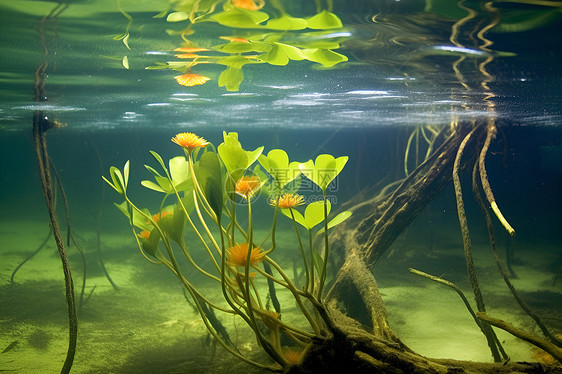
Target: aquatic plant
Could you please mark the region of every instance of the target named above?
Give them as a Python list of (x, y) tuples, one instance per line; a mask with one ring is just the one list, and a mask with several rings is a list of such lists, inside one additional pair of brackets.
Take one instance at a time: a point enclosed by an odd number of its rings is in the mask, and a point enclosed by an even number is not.
[[(179, 133), (170, 140), (184, 149), (184, 155), (171, 158), (167, 164), (157, 152), (150, 151), (159, 168), (144, 165), (154, 179), (141, 182), (144, 187), (165, 195), (156, 213), (152, 213), (145, 207), (134, 202), (129, 191), (130, 163), (126, 162), (122, 170), (110, 167), (110, 177), (103, 179), (126, 200), (117, 207), (129, 218), (134, 237), (143, 256), (151, 262), (165, 266), (179, 279), (190, 296), (209, 332), (226, 350), (239, 359), (260, 368), (281, 372), (300, 361), (302, 354), (320, 341), (326, 340), (326, 330), (334, 324), (326, 310), (323, 290), (328, 278), (329, 230), (348, 219), (352, 213), (346, 211), (330, 218), (331, 206), (326, 191), (345, 166), (348, 158), (323, 154), (304, 163), (290, 162), (285, 150), (275, 149), (264, 155), (262, 146), (250, 152), (243, 148), (237, 133), (224, 133), (222, 143), (216, 148), (208, 141), (192, 133)], [(279, 212), (290, 218), (294, 224), (306, 279), (303, 285), (289, 275), (275, 259), (277, 247), (276, 232)], [(261, 362), (242, 353), (230, 339), (221, 319), (215, 316), (215, 312), (236, 316), (246, 323), (262, 349), (274, 362)], [(284, 321), (276, 289), (288, 292), (297, 306), (299, 325)], [(185, 275), (194, 270), (214, 284), (222, 300), (218, 301), (202, 291), (194, 277)], [(307, 204), (305, 195), (295, 194), (304, 178), (314, 184), (322, 195), (314, 196), (314, 202)], [(259, 195), (263, 192), (268, 195), (263, 205), (271, 210), (267, 213), (256, 215), (254, 207), (260, 203)], [(271, 222), (266, 238), (257, 238), (255, 224), (262, 226), (264, 222)], [(302, 242), (298, 225), (302, 225), (309, 233), (308, 245)], [(317, 235), (323, 236), (320, 246), (312, 239)], [(186, 235), (195, 235), (195, 242), (191, 237), (188, 245)], [(304, 215), (297, 210), (306, 205)], [(323, 224), (321, 229), (312, 232), (318, 224)], [(246, 212), (241, 214), (238, 210), (241, 205)], [(191, 264), (186, 269), (184, 262)]]
[[(245, 65), (265, 63), (276, 66), (285, 66), (291, 61), (307, 60), (328, 68), (348, 60), (346, 56), (333, 50), (340, 48), (340, 42), (348, 37), (348, 33), (334, 32), (343, 29), (343, 24), (339, 17), (331, 11), (330, 1), (326, 10), (318, 6), (317, 13), (308, 17), (294, 17), (287, 13), (281, 1), (269, 1), (239, 0), (215, 1), (179, 1), (175, 4), (174, 11), (167, 15), (166, 20), (170, 23), (189, 23), (183, 30), (167, 30), (168, 35), (180, 35), (184, 43), (174, 52), (182, 52), (174, 56), (182, 61), (159, 62), (155, 65), (145, 68), (150, 70), (159, 69), (170, 69), (183, 73), (175, 78), (180, 85), (189, 87), (203, 84), (211, 78), (191, 71), (198, 64), (215, 64), (225, 66), (218, 78), (218, 85), (230, 91), (237, 91), (244, 78), (242, 69)], [(209, 40), (196, 33), (195, 25), (208, 22), (216, 24), (232, 35), (228, 35)], [(203, 56), (198, 52), (206, 52)]]

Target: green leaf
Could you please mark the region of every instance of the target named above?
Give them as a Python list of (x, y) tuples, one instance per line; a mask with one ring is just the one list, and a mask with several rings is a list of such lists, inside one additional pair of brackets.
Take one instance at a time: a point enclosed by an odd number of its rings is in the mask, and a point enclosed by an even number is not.
[(234, 183), (240, 178), (241, 178), (246, 170), (257, 160), (262, 153), (264, 147), (259, 147), (253, 151), (247, 151), (243, 149), (241, 144), (238, 140), (238, 134), (234, 132), (229, 133), (223, 132), (223, 143), (220, 144), (217, 149), (219, 155)]
[(153, 157), (160, 165), (161, 167), (167, 175), (168, 172), (165, 166), (164, 162), (162, 158), (157, 152), (153, 151), (149, 151), (150, 153)]
[(258, 58), (272, 65), (283, 66), (288, 65), (289, 59), (281, 48), (275, 42), (269, 52), (259, 55)]
[[(160, 173), (149, 165), (145, 165), (145, 168), (151, 172), (157, 183), (157, 184), (147, 180), (140, 182), (145, 187), (159, 192), (163, 192), (167, 194), (174, 194), (175, 192), (172, 186), (173, 185), (177, 191), (189, 191), (193, 190), (193, 184), (189, 170), (188, 163), (184, 156), (178, 156), (169, 160), (169, 170), (172, 183), (170, 181), (167, 176), (165, 177), (161, 176)], [(154, 152), (153, 155), (158, 162), (162, 161), (162, 165), (163, 161), (159, 155)]]
[(268, 19), (269, 17), (267, 13), (259, 11), (252, 11), (236, 7), (234, 7), (226, 11), (213, 15), (211, 18), (220, 24), (228, 27), (239, 28), (257, 28), (262, 27), (260, 24)]
[(170, 67), (167, 63), (163, 63), (157, 62), (156, 65), (152, 66), (145, 67), (146, 70), (154, 70), (169, 69)]
[(266, 25), (265, 28), (277, 30), (289, 31), (290, 30), (301, 30), (306, 28), (308, 24), (307, 20), (300, 18), (292, 17), (284, 13), (281, 17), (269, 20)]
[(342, 28), (343, 25), (339, 17), (333, 13), (328, 11), (324, 10), (323, 11), (307, 19), (309, 29), (333, 29)]
[(237, 69), (241, 69), (245, 64), (252, 63), (258, 63), (255, 61), (253, 61), (245, 57), (241, 56), (230, 56), (223, 58), (219, 59), (216, 61), (218, 64), (225, 65), (232, 68)]
[(157, 223), (165, 234), (173, 240), (179, 244), (183, 241), (183, 233), (186, 221), (185, 216), (179, 204), (169, 207), (162, 209), (167, 212), (171, 210), (173, 214), (166, 215), (161, 217)]
[(143, 180), (142, 182), (141, 180), (141, 185), (147, 188), (158, 192), (167, 193), (160, 185), (148, 180)]
[(110, 169), (110, 173), (113, 183), (113, 184), (116, 188), (116, 189), (120, 194), (124, 194), (125, 190), (124, 182), (123, 177), (121, 171), (117, 168), (112, 166)]
[(315, 49), (303, 49), (302, 52), (306, 59), (315, 62), (319, 63), (326, 67), (330, 67), (342, 62), (348, 61), (348, 58), (346, 56), (330, 50), (328, 49), (319, 48)]
[[(137, 211), (133, 209), (129, 209), (130, 207), (126, 200), (120, 204), (115, 203), (114, 205), (127, 217), (131, 224), (137, 227), (142, 230), (151, 230), (153, 227), (142, 214)], [(150, 215), (149, 210), (143, 210), (145, 214)], [(130, 210), (132, 211), (132, 219), (131, 217)]]
[(113, 36), (112, 40), (121, 40), (126, 36), (129, 34), (125, 32), (125, 33), (120, 34)]
[[(215, 50), (226, 53), (236, 53), (259, 52), (266, 52), (270, 50), (272, 46), (268, 43), (260, 42), (247, 42), (231, 41), (231, 42), (217, 46)], [(246, 57), (240, 56), (236, 56), (239, 57), (244, 58)]]
[(158, 245), (161, 237), (158, 231), (158, 230), (154, 229), (154, 228), (150, 231), (150, 235), (148, 239), (140, 239), (143, 250), (148, 254), (154, 257), (156, 257), (156, 253), (158, 252)]
[(321, 154), (316, 159), (314, 163), (311, 159), (308, 161), (299, 165), (300, 170), (305, 176), (316, 184), (324, 191), (325, 191), (327, 187), (341, 171), (349, 158), (347, 156), (343, 156), (336, 159), (331, 155), (327, 154)]
[(205, 152), (201, 157), (197, 165), (197, 179), (201, 184), (203, 192), (211, 208), (216, 214), (218, 219), (220, 220), (223, 204), (223, 186), (220, 163), (217, 154), (212, 152)]
[(304, 55), (303, 51), (296, 47), (286, 44), (282, 43), (274, 42), (270, 51), (259, 56), (258, 58), (270, 64), (274, 65), (283, 66), (288, 64), (289, 60), (302, 60), (308, 57)]
[[(328, 229), (329, 229), (343, 222), (349, 218), (350, 216), (351, 218), (352, 212), (350, 211), (345, 211), (338, 214), (338, 215), (328, 222)], [(323, 226), (316, 234), (317, 235), (322, 234), (320, 233), (324, 232), (324, 227)]]
[[(304, 217), (300, 212), (293, 208), (292, 211), (295, 221), (307, 229), (309, 229), (307, 225), (306, 221)], [(281, 209), (281, 212), (290, 219), (292, 219), (291, 212), (289, 209)]]
[(301, 173), (298, 162), (289, 163), (289, 158), (286, 152), (281, 149), (273, 149), (266, 155), (261, 155), (258, 160), (267, 172), (273, 177), (276, 182), (278, 189), (279, 190), (298, 177)]
[(188, 162), (184, 156), (178, 156), (169, 160), (169, 168), (171, 177), (174, 185), (177, 185), (189, 179), (190, 179), (189, 168)]
[[(309, 230), (320, 223), (324, 221), (324, 201), (317, 201), (310, 204), (306, 207), (304, 215), (307, 227)], [(331, 204), (329, 200), (327, 200), (327, 212), (329, 215), (331, 208)]]
[(123, 37), (122, 41), (126, 47), (130, 50), (132, 49), (129, 46), (128, 41), (129, 37), (129, 33), (125, 33), (127, 34)]
[(229, 174), (232, 178), (234, 182), (238, 180), (242, 176), (248, 165), (248, 157), (246, 152), (241, 147), (230, 144), (222, 143), (217, 149), (220, 157), (224, 164)]
[(189, 17), (188, 13), (184, 12), (173, 12), (168, 15), (166, 19), (167, 22), (179, 22), (187, 20)]
[(129, 64), (128, 57), (126, 56), (124, 56), (121, 62), (122, 62), (123, 67), (128, 70), (129, 68)]
[(164, 10), (159, 13), (153, 16), (152, 18), (162, 18), (167, 15), (168, 10)]
[(244, 77), (243, 73), (241, 69), (234, 68), (229, 66), (226, 70), (221, 73), (219, 77), (218, 82), (219, 87), (225, 87), (229, 91), (238, 91), (240, 83), (243, 81)]

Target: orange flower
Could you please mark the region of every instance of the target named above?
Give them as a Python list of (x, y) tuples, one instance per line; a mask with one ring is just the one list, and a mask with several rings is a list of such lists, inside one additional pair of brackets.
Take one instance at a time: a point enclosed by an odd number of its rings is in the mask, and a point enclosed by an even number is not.
[(210, 51), (209, 49), (197, 47), (179, 47), (181, 48), (177, 48), (173, 51), (179, 52), (192, 53), (206, 51)]
[[(248, 253), (248, 243), (242, 243), (242, 244), (231, 247), (226, 251), (227, 257), (227, 263), (234, 266), (245, 266), (246, 264)], [(250, 265), (255, 265), (262, 261), (266, 257), (259, 247), (254, 247), (250, 254)]]
[(266, 3), (262, 0), (258, 0), (256, 4), (256, 0), (232, 0), (232, 4), (237, 7), (249, 10), (255, 11), (261, 9), (265, 4)]
[(283, 354), (285, 358), (289, 363), (291, 365), (295, 365), (299, 363), (302, 352), (301, 351), (297, 351), (293, 349), (289, 348), (287, 348), (284, 352)]
[(235, 192), (239, 195), (243, 197), (247, 200), (257, 192), (261, 186), (260, 180), (258, 176), (244, 176), (237, 181), (235, 187)]
[(170, 140), (173, 142), (184, 148), (189, 152), (193, 151), (196, 148), (203, 148), (209, 144), (204, 138), (198, 136), (193, 133), (187, 132), (182, 132), (184, 133), (179, 133), (174, 137)]
[(278, 206), (279, 208), (286, 209), (294, 208), (295, 207), (304, 204), (304, 197), (300, 195), (296, 194), (291, 194), (288, 193), (284, 194), (276, 200), (270, 200), (270, 205), (274, 206)]
[(157, 222), (163, 217), (169, 215), (170, 215), (173, 213), (168, 211), (169, 212), (161, 212), (153, 215), (152, 218), (155, 222)]
[(190, 87), (198, 85), (201, 85), (207, 82), (211, 78), (196, 74), (185, 74), (178, 76), (174, 77), (179, 84), (185, 86)]
[(151, 232), (147, 230), (144, 230), (142, 231), (138, 234), (137, 235), (141, 238), (147, 240), (149, 239)]

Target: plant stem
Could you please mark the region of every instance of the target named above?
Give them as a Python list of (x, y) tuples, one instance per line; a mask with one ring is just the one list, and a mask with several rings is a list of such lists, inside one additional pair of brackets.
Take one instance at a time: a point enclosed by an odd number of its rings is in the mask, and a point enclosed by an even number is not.
[(328, 222), (327, 215), (328, 217), (327, 204), (326, 189), (323, 189), (324, 225), (324, 243), (325, 247), (324, 252), (324, 258), (322, 271), (320, 277), (319, 285), (318, 290), (318, 299), (322, 301), (322, 294), (325, 281), (326, 277), (328, 260), (329, 252), (329, 243), (328, 226)]

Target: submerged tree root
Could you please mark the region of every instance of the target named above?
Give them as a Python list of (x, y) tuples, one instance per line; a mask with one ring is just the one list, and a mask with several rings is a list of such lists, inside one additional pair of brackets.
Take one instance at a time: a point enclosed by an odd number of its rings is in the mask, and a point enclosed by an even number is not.
[(304, 355), (299, 364), (288, 367), (285, 371), (286, 374), (307, 374), (320, 373), (327, 374), (345, 373), (362, 374), (385, 373), (439, 374), (462, 373), (472, 374), (481, 373), (562, 373), (562, 367), (547, 367), (539, 363), (517, 362), (504, 364), (492, 363), (484, 363), (444, 359), (432, 359), (416, 354), (400, 344), (380, 339), (366, 332), (362, 326), (352, 319), (331, 308), (331, 314), (338, 331), (325, 339), (314, 344)]
[[(424, 207), (446, 186), (450, 184), (454, 174), (479, 160), (481, 175), (487, 181), (487, 175), (482, 170), (482, 161), (495, 133), (486, 124), (473, 122), (469, 125), (452, 126), (449, 135), (433, 155), (408, 176), (391, 194), (376, 197), (368, 202), (362, 201), (350, 209), (355, 211), (354, 217), (339, 227), (332, 237), (343, 249), (345, 259), (335, 278), (327, 300), (329, 314), (334, 324), (324, 339), (316, 341), (303, 355), (299, 364), (287, 368), (285, 372), (291, 374), (328, 373), (562, 373), (562, 367), (545, 366), (539, 363), (512, 362), (494, 363), (482, 363), (443, 359), (431, 359), (415, 353), (401, 342), (388, 325), (384, 304), (373, 275), (369, 270)], [(489, 321), (483, 322), (481, 317), (476, 319), (478, 326), (490, 328)], [(460, 160), (463, 150), (469, 155)], [(487, 195), (491, 205), (494, 199)], [(484, 311), (483, 306), (479, 305), (479, 310)], [(483, 188), (491, 191), (488, 185)], [(461, 191), (457, 185), (457, 194)]]

